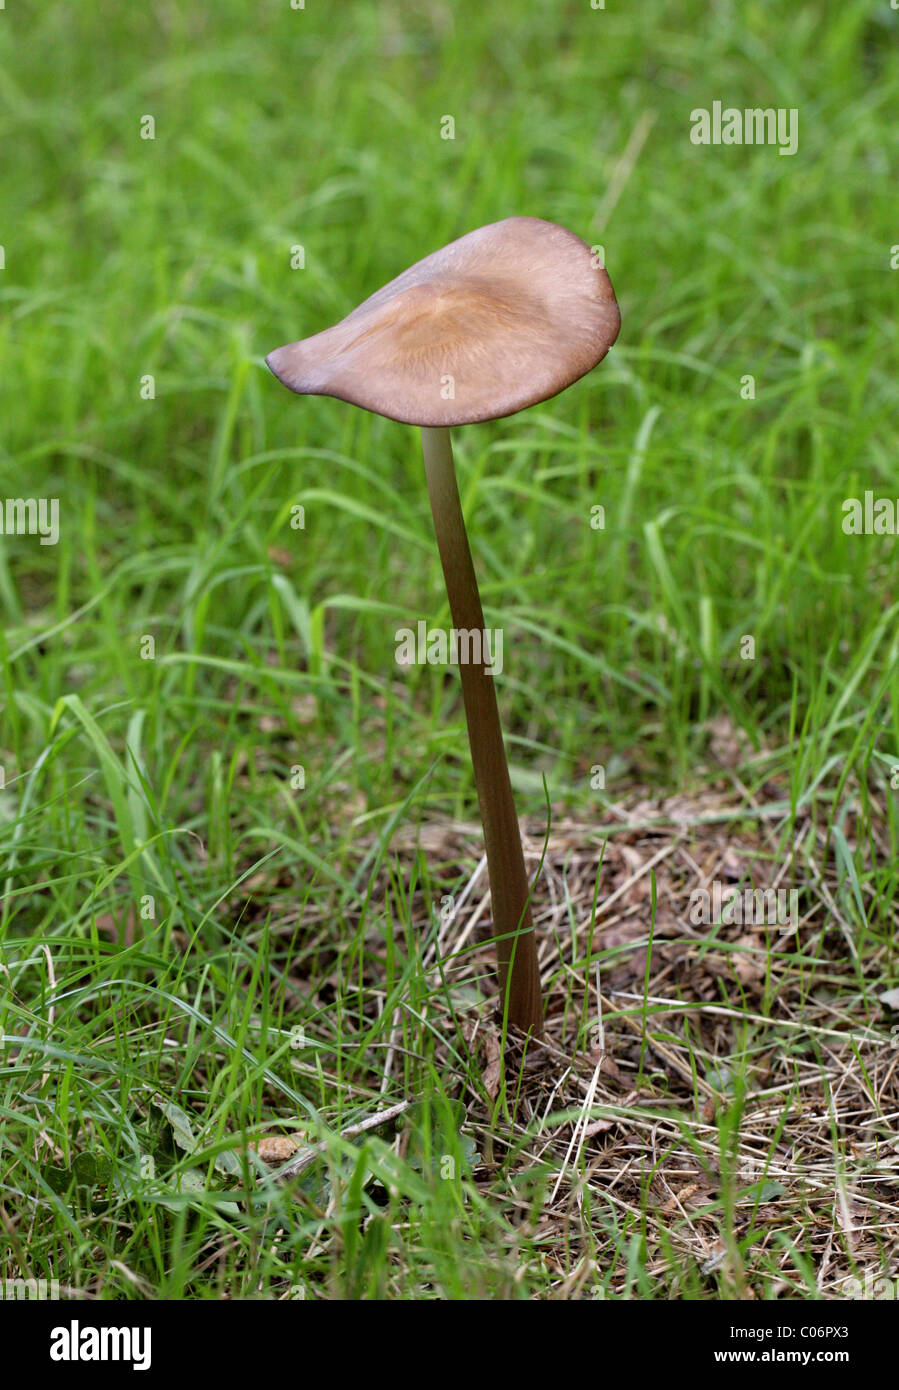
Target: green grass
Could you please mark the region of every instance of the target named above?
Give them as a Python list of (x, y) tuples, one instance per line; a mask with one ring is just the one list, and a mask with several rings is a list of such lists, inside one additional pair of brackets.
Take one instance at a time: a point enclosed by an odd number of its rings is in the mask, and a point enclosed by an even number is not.
[[(490, 1098), (443, 991), (423, 969), (431, 904), (468, 882), (474, 864), (388, 850), (393, 829), (477, 815), (455, 674), (394, 664), (395, 628), (448, 621), (416, 432), (329, 399), (291, 397), (263, 367), (267, 350), (330, 325), (405, 266), (469, 229), (512, 214), (542, 215), (601, 245), (622, 309), (622, 336), (603, 366), (561, 397), (506, 421), (457, 431), (455, 452), (488, 623), (506, 633), (501, 701), (520, 810), (539, 824), (546, 805), (595, 829), (615, 802), (707, 784), (710, 722), (724, 714), (747, 742), (739, 767), (741, 805), (785, 799), (784, 846), (801, 815), (822, 832), (855, 952), (853, 1012), (871, 1016), (878, 988), (895, 984), (896, 803), (889, 761), (899, 756), (899, 598), (894, 537), (844, 535), (841, 502), (869, 491), (895, 498), (899, 396), (894, 116), (899, 88), (899, 14), (866, 1), (785, 11), (778, 3), (625, 5), (392, 3), (193, 6), (21, 7), (0, 11), (0, 135), (5, 152), (0, 217), (0, 495), (59, 498), (60, 542), (1, 536), (0, 1032), (0, 1188), (7, 1267), (105, 1297), (590, 1297), (595, 1278), (565, 1282), (591, 1250), (618, 1297), (741, 1297), (746, 1271), (717, 1286), (673, 1249), (663, 1271), (644, 1219), (588, 1193), (576, 1250), (538, 1224), (559, 1165), (535, 1159), (513, 1097)], [(690, 144), (690, 111), (713, 104), (799, 108), (799, 152)], [(327, 1134), (327, 1158), (302, 1189), (259, 1174), (244, 1141), (294, 1124)], [(351, 1143), (336, 1133), (375, 1109), (393, 1042), (383, 1098), (420, 1105), (401, 1143), (388, 1133)], [(477, 1151), (446, 1097), (478, 1098), (497, 1151)], [(64, 1175), (80, 1153), (111, 1165), (79, 1194)], [(193, 1138), (182, 1147), (158, 1099), (189, 1114)], [(571, 949), (573, 979), (590, 978), (597, 950)], [(782, 1039), (754, 1023), (740, 1057)], [(795, 1294), (815, 1288), (797, 1245)], [(760, 1266), (748, 1280), (769, 1296), (776, 1276)], [(819, 956), (794, 964), (812, 992)], [(738, 1114), (720, 1134), (722, 1172)], [(606, 767), (605, 792), (590, 788), (593, 765)]]

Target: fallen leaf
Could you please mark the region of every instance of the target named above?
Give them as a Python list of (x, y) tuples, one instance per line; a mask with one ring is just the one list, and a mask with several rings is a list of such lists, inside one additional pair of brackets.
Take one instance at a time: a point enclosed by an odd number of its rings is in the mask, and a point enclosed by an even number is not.
[(583, 1132), (584, 1138), (590, 1138), (597, 1134), (606, 1132), (613, 1128), (615, 1121), (604, 1118), (600, 1118), (591, 1122), (584, 1128)]
[(275, 1165), (287, 1161), (297, 1150), (300, 1146), (299, 1142), (287, 1135), (275, 1135), (262, 1138), (254, 1145), (260, 1159), (269, 1164)]
[(760, 950), (758, 936), (748, 933), (739, 937), (734, 943), (735, 950), (730, 953), (734, 971), (741, 983), (745, 985), (763, 980), (765, 973), (765, 954)]
[(502, 1077), (502, 1052), (499, 1040), (495, 1032), (491, 1029), (485, 1031), (484, 1038), (487, 1060), (487, 1064), (482, 1076), (485, 1088), (491, 1100), (496, 1098)]

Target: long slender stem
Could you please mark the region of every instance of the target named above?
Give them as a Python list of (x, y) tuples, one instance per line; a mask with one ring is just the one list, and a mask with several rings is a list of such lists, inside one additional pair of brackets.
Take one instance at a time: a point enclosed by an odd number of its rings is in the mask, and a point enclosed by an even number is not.
[[(476, 786), (484, 833), (500, 984), (504, 1000), (508, 981), (509, 1023), (536, 1037), (542, 1036), (543, 1022), (539, 970), (528, 895), (528, 883), (501, 728), (493, 676), (483, 662), (460, 660), (460, 675)], [(449, 428), (422, 428), (423, 451), (431, 507), (453, 624), (456, 629), (485, 634), (483, 613), (455, 475)]]

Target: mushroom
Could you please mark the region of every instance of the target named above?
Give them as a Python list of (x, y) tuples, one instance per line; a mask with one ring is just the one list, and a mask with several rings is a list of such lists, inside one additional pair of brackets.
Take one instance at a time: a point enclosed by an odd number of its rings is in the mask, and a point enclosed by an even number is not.
[(429, 498), (455, 631), (481, 634), (482, 642), (468, 646), (482, 657), (459, 665), (473, 768), (484, 833), (500, 984), (509, 1024), (538, 1039), (543, 1029), (540, 977), (530, 906), (530, 895), (490, 662), (484, 659), (484, 618), (454, 470), (449, 427), (503, 418), (558, 394), (597, 365), (617, 338), (621, 319), (610, 280), (600, 260), (580, 237), (548, 221), (514, 216), (473, 231), (424, 258), (365, 300), (335, 327), (270, 352), (265, 361), (276, 377), (296, 393), (332, 396), (399, 422), (420, 426)]

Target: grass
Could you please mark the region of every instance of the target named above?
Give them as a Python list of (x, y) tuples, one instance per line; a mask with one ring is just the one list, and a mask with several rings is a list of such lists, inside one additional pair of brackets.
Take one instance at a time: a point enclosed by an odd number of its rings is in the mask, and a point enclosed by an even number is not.
[[(879, 996), (894, 987), (899, 693), (895, 537), (844, 534), (842, 500), (871, 492), (894, 498), (899, 360), (892, 114), (899, 89), (895, 12), (863, 2), (784, 13), (776, 3), (522, 6), (378, 3), (333, 9), (214, 4), (0, 13), (0, 129), (6, 154), (0, 222), (0, 493), (60, 500), (59, 544), (0, 536), (0, 876), (0, 1146), (5, 1277), (54, 1278), (81, 1297), (716, 1298), (837, 1296), (846, 1278), (894, 1276), (895, 1024)], [(468, 229), (511, 214), (544, 215), (601, 245), (622, 308), (622, 336), (602, 368), (561, 397), (510, 420), (456, 432), (460, 482), (489, 625), (505, 631), (501, 706), (535, 873), (551, 806), (553, 824), (535, 897), (549, 1000), (549, 1062), (499, 1065), (474, 796), (455, 672), (395, 666), (395, 629), (448, 622), (415, 431), (326, 399), (289, 397), (263, 368), (266, 350), (329, 325), (405, 266)], [(804, 914), (796, 937), (690, 928), (689, 892), (716, 877), (741, 884), (748, 863), (755, 887), (796, 886)], [(713, 103), (798, 109), (799, 151), (690, 144), (690, 111)], [(325, 1143), (292, 1179), (264, 1156)], [(345, 1135), (384, 1105), (408, 1105), (395, 1122)], [(597, 966), (606, 1068), (597, 1070)]]

